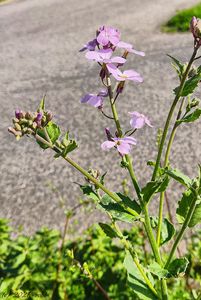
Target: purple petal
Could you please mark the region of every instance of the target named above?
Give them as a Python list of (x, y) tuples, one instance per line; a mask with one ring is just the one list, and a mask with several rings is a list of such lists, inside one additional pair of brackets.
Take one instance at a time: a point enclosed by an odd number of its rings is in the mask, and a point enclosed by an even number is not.
[(150, 122), (148, 118), (146, 116), (145, 118), (145, 122), (149, 127), (153, 127)]
[(131, 150), (131, 146), (127, 143), (121, 142), (118, 146), (117, 144), (117, 149), (121, 154), (122, 155), (129, 154), (129, 153)]
[(101, 89), (99, 93), (98, 92), (98, 96), (105, 97), (109, 96), (108, 95), (108, 91), (105, 89)]
[(108, 64), (107, 67), (108, 71), (113, 75), (116, 80), (121, 81), (125, 81), (125, 78), (121, 77), (123, 75), (121, 71), (114, 65), (112, 64)]
[(143, 56), (144, 58), (145, 54), (143, 51), (138, 51), (134, 49), (128, 49), (128, 52), (136, 54), (140, 56)]
[(119, 48), (128, 49), (132, 49), (133, 47), (131, 44), (121, 41), (117, 44), (118, 49)]
[(101, 31), (97, 37), (97, 41), (100, 45), (105, 46), (109, 43), (108, 36), (107, 36), (105, 31), (103, 31), (105, 30)]
[(135, 118), (135, 117), (131, 119), (130, 122), (131, 127), (135, 129), (139, 129), (143, 127), (145, 124), (145, 119), (143, 117), (139, 117)]
[(93, 105), (91, 106), (97, 107), (102, 106), (103, 102), (103, 99), (99, 96), (93, 95), (95, 96), (91, 97), (88, 101), (88, 104)]
[(111, 63), (115, 63), (124, 64), (126, 61), (127, 60), (121, 57), (117, 57), (119, 56), (115, 57), (112, 57), (111, 59)]
[(108, 150), (115, 146), (115, 142), (111, 141), (106, 141), (102, 143), (101, 146), (102, 150)]
[(125, 70), (123, 73), (124, 76), (125, 74), (128, 78), (135, 77), (140, 77), (140, 74), (137, 72), (133, 70)]
[(91, 94), (86, 94), (85, 96), (81, 98), (80, 102), (83, 103), (84, 103), (88, 102), (91, 97), (95, 96), (97, 95)]
[(115, 47), (117, 45), (119, 41), (119, 37), (117, 36), (111, 36), (110, 35), (109, 40)]
[(94, 51), (97, 45), (97, 40), (96, 39), (89, 41), (86, 45), (85, 44), (83, 48), (78, 51), (81, 52), (82, 52), (88, 49), (90, 51)]
[(136, 145), (137, 144), (137, 140), (135, 138), (131, 137), (125, 137), (121, 139), (123, 141), (128, 143), (129, 144)]
[(102, 59), (110, 59), (112, 55), (113, 51), (110, 49), (102, 49), (98, 51), (99, 54)]
[(85, 56), (87, 59), (91, 60), (100, 61), (100, 56), (98, 52), (96, 51), (88, 51)]
[(141, 115), (139, 112), (135, 111), (133, 112), (129, 112), (127, 113), (134, 117), (140, 117)]

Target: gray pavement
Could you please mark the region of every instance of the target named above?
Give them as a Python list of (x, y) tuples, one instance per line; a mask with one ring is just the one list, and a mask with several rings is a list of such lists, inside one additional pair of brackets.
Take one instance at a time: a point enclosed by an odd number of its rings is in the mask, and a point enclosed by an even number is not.
[[(0, 189), (0, 217), (12, 218), (14, 225), (23, 225), (25, 232), (31, 232), (43, 225), (60, 226), (63, 222), (63, 214), (59, 204), (58, 197), (50, 188), (48, 183), (54, 184), (66, 201), (68, 206), (74, 205), (81, 194), (77, 186), (73, 182), (82, 182), (82, 177), (62, 160), (54, 160), (51, 152), (42, 153), (38, 146), (26, 139), (17, 142), (7, 131), (11, 118), (16, 107), (26, 110), (35, 109), (41, 97), (46, 93), (48, 108), (54, 112), (58, 122), (64, 130), (69, 129), (78, 139), (80, 148), (73, 153), (72, 157), (86, 168), (91, 167), (97, 168), (102, 172), (108, 171), (108, 184), (113, 190), (118, 190), (121, 179), (127, 177), (126, 171), (118, 169), (119, 160), (115, 152), (103, 153), (100, 148), (100, 143), (105, 140), (104, 129), (110, 122), (102, 117), (96, 110), (86, 105), (80, 105), (79, 98), (87, 92), (95, 92), (100, 86), (98, 79), (98, 69), (95, 64), (87, 62), (83, 54), (78, 52), (81, 46), (93, 36), (96, 28), (100, 25), (105, 24), (118, 27), (121, 31), (123, 40), (134, 44), (136, 48), (146, 52), (146, 58), (134, 56), (129, 57), (129, 67), (135, 69), (143, 75), (144, 81), (143, 85), (128, 84), (123, 98), (119, 100), (118, 107), (121, 107), (120, 114), (124, 128), (128, 123), (127, 111), (137, 110), (148, 115), (154, 125), (154, 129), (146, 128), (137, 133), (139, 144), (133, 150), (136, 171), (142, 184), (150, 175), (150, 170), (146, 165), (146, 161), (155, 158), (156, 151), (155, 140), (157, 129), (163, 125), (166, 112), (173, 98), (172, 91), (176, 84), (176, 76), (169, 63), (166, 52), (186, 61), (191, 54), (193, 41), (190, 33), (169, 35), (160, 32), (160, 25), (179, 9), (189, 6), (198, 2), (193, 0), (184, 1), (144, 0), (109, 1), (83, 0), (19, 0), (0, 5), (0, 117), (0, 172), (1, 176)], [(175, 146), (172, 152), (172, 164), (179, 167), (188, 175), (195, 175), (197, 171), (196, 167), (201, 155), (200, 122), (187, 126), (183, 126), (176, 138)], [(86, 226), (97, 216), (96, 212), (90, 215), (83, 214), (79, 217), (80, 227)], [(173, 205), (175, 201), (176, 191), (170, 197)], [(155, 208), (159, 203), (155, 202)]]

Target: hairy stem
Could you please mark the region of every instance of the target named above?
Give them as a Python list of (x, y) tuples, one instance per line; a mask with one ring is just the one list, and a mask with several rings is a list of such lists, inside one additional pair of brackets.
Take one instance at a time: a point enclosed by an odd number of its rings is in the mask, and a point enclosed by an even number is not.
[(165, 266), (165, 268), (167, 268), (171, 262), (178, 245), (184, 234), (190, 222), (195, 210), (196, 206), (197, 195), (195, 195), (193, 200), (192, 201), (188, 211), (187, 215), (180, 231), (179, 232), (173, 245), (170, 253), (166, 263)]
[(162, 137), (161, 140), (157, 156), (156, 163), (152, 177), (152, 181), (154, 181), (156, 177), (160, 163), (163, 149), (166, 138), (171, 120), (176, 106), (180, 98), (188, 75), (193, 62), (196, 56), (198, 48), (196, 47), (194, 50), (186, 69), (185, 73), (184, 73), (177, 93), (171, 107), (165, 124)]
[[(175, 123), (171, 132), (165, 155), (164, 168), (168, 166), (170, 151), (175, 137), (176, 131), (178, 127), (177, 122), (179, 120), (182, 113), (183, 106), (184, 104), (185, 99), (183, 96), (181, 103), (176, 119)], [(163, 218), (163, 210), (165, 195), (165, 191), (162, 191), (160, 195), (159, 212), (158, 219), (157, 238), (156, 237), (157, 243), (157, 245), (160, 246), (161, 231)]]

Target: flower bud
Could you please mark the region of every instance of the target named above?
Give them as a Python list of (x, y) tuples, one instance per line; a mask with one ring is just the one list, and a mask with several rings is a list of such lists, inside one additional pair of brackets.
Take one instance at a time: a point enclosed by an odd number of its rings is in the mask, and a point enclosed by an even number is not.
[(123, 92), (125, 81), (120, 81), (118, 85), (116, 90), (117, 94), (119, 94)]
[(33, 122), (32, 126), (31, 126), (34, 131), (37, 127), (37, 123), (35, 122)]
[(20, 123), (15, 123), (14, 125), (14, 129), (18, 130), (16, 131), (21, 131), (22, 128), (21, 127), (19, 124)]
[(24, 117), (25, 115), (23, 111), (22, 113), (22, 111), (17, 109), (15, 112), (15, 117), (18, 119), (20, 119)]
[(201, 19), (197, 18), (194, 16), (191, 21), (190, 24), (190, 29), (193, 34), (194, 38), (201, 38)]
[(53, 116), (53, 114), (52, 113), (48, 111), (46, 116), (47, 120), (47, 122), (50, 122), (52, 120)]
[(32, 113), (30, 112), (26, 112), (25, 117), (27, 119), (32, 120), (34, 117)]
[(16, 131), (14, 128), (10, 127), (9, 126), (8, 131), (13, 134), (17, 137), (18, 136), (22, 136), (22, 132), (20, 131)]

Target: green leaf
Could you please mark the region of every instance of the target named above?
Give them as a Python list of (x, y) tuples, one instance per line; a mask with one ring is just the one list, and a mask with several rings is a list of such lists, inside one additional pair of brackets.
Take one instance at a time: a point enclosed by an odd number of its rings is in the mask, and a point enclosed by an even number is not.
[[(137, 219), (138, 218), (141, 211), (140, 207), (135, 200), (131, 200), (129, 197), (125, 196), (120, 193), (117, 193), (117, 194), (122, 200), (122, 202), (118, 203), (113, 201), (113, 199), (106, 194), (101, 198), (101, 202), (99, 204), (100, 207), (111, 214), (113, 218), (113, 219), (131, 223)], [(127, 207), (131, 208), (136, 215), (131, 214), (127, 211), (126, 211), (125, 207)]]
[(172, 261), (169, 266), (168, 269), (169, 272), (173, 277), (184, 276), (188, 265), (189, 263), (188, 259), (185, 257), (181, 258), (179, 258)]
[(177, 121), (177, 123), (181, 123), (183, 122), (187, 123), (196, 121), (201, 115), (201, 110), (200, 108), (196, 108), (198, 109), (195, 109), (192, 113), (187, 115), (183, 118)]
[(66, 155), (74, 150), (78, 147), (78, 145), (75, 140), (69, 140), (69, 143), (68, 144), (62, 152), (61, 156), (62, 155), (64, 157), (66, 157)]
[(165, 172), (171, 177), (182, 184), (183, 185), (189, 187), (191, 186), (192, 182), (192, 181), (189, 177), (185, 175), (180, 171), (177, 169), (165, 169)]
[(127, 271), (127, 278), (129, 286), (133, 289), (134, 293), (140, 298), (138, 299), (147, 300), (154, 300), (158, 299), (156, 297), (149, 288), (144, 281), (144, 279), (134, 263), (133, 259), (131, 255), (127, 250), (126, 252), (126, 257), (125, 255), (124, 265)]
[[(176, 211), (177, 215), (177, 218), (179, 223), (183, 223), (187, 215), (189, 210), (193, 200), (194, 202), (195, 200), (195, 196), (189, 188), (188, 190), (184, 192), (182, 197), (178, 204), (179, 205)], [(188, 226), (191, 227), (193, 227), (198, 224), (201, 223), (201, 201), (199, 200), (197, 200), (197, 204), (195, 208), (194, 212), (191, 218), (190, 222)]]
[(168, 54), (166, 55), (171, 58), (173, 62), (172, 65), (175, 69), (181, 79), (181, 75), (182, 75), (185, 68), (185, 65), (180, 62), (179, 60)]
[[(173, 225), (168, 219), (164, 218), (162, 221), (161, 234), (160, 241), (160, 245), (162, 245), (166, 243), (175, 235), (176, 231)], [(152, 228), (157, 229), (158, 225), (158, 218), (156, 217), (151, 217), (151, 224)]]
[(25, 261), (26, 257), (26, 253), (24, 252), (20, 254), (15, 258), (15, 262), (12, 267), (15, 268), (19, 267), (19, 265), (20, 265)]
[(153, 195), (156, 193), (160, 192), (165, 191), (169, 183), (169, 181), (168, 176), (160, 176), (162, 177), (155, 181), (152, 181), (148, 182), (146, 186), (142, 188), (142, 190), (141, 192), (143, 196), (144, 201), (148, 203)]
[(99, 201), (99, 198), (97, 194), (90, 185), (80, 185), (80, 187), (84, 195), (85, 195), (89, 198), (96, 201), (96, 202)]
[[(198, 67), (197, 72), (198, 72), (197, 74), (193, 76), (185, 82), (182, 92), (180, 94), (181, 97), (185, 97), (193, 93), (194, 91), (201, 79), (201, 71)], [(178, 92), (180, 87), (177, 87), (174, 89), (174, 93), (177, 94)]]
[[(45, 127), (49, 136), (50, 139), (53, 145), (56, 142), (59, 137), (61, 132), (60, 133), (60, 129), (59, 126), (52, 122), (49, 122)], [(37, 134), (43, 138), (46, 139), (45, 133), (43, 129), (37, 129)], [(43, 143), (39, 141), (36, 142), (39, 144), (42, 149), (46, 149), (49, 148), (48, 146)]]
[(107, 236), (111, 238), (115, 238), (119, 236), (118, 235), (114, 229), (109, 225), (104, 223), (99, 223), (99, 225), (103, 231)]
[(39, 105), (39, 106), (38, 110), (41, 111), (41, 110), (44, 111), (45, 109), (45, 101), (46, 95), (44, 95)]
[(155, 275), (160, 279), (164, 278), (168, 278), (169, 276), (169, 271), (165, 269), (162, 268), (158, 263), (154, 262), (155, 263), (152, 263), (149, 267), (150, 272)]

